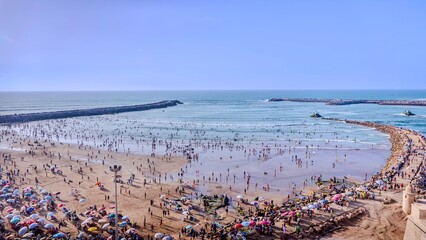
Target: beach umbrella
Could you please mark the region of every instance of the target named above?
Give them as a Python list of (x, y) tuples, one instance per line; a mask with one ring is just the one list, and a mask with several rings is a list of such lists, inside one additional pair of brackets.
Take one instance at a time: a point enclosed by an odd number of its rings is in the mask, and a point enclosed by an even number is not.
[(250, 224), (250, 222), (246, 221), (245, 221), (240, 224), (244, 227), (248, 227)]
[(317, 207), (315, 205), (311, 204), (307, 206), (309, 207), (307, 208), (311, 209), (315, 209)]
[(13, 192), (13, 194), (17, 195), (18, 193), (19, 195), (20, 191), (19, 189), (15, 189)]
[(237, 198), (239, 199), (243, 199), (243, 195), (238, 195)]
[(328, 200), (324, 199), (319, 201), (321, 204), (325, 204), (328, 203)]
[(87, 199), (83, 198), (78, 201), (81, 203), (85, 203), (87, 201), (85, 200)]
[(46, 219), (45, 218), (41, 218), (37, 220), (38, 222), (43, 224), (44, 222), (45, 224)]
[(39, 203), (40, 204), (44, 205), (48, 203), (48, 200), (40, 200)]
[(271, 223), (268, 221), (264, 220), (259, 223), (262, 225), (268, 225)]
[(384, 183), (383, 180), (379, 179), (379, 180), (374, 181), (379, 185), (381, 186), (385, 184)]
[(52, 212), (48, 212), (47, 217), (53, 217), (56, 215)]
[(188, 215), (190, 213), (187, 211), (183, 211), (182, 214), (184, 215)]
[(26, 197), (29, 197), (33, 194), (31, 192), (27, 192), (23, 195)]
[(19, 215), (13, 215), (13, 219), (15, 219), (15, 218), (20, 220), (21, 218), (21, 216)]
[(54, 228), (54, 225), (50, 223), (46, 224), (44, 226), (45, 229), (49, 229)]
[(107, 219), (103, 218), (101, 219), (100, 220), (99, 218), (98, 223), (103, 224), (101, 223), (106, 223), (109, 221)]
[(32, 238), (34, 234), (35, 233), (33, 233), (30, 232), (25, 234), (21, 237), (26, 238)]
[(310, 209), (306, 206), (302, 207), (302, 210), (306, 210)]
[(120, 223), (119, 224), (120, 227), (124, 227), (127, 226), (128, 223), (124, 221)]
[(347, 196), (352, 196), (355, 194), (351, 191), (349, 191), (345, 193)]
[(25, 225), (29, 225), (33, 223), (36, 223), (36, 220), (34, 219), (30, 219), (26, 221), (25, 224)]
[(155, 239), (160, 239), (164, 237), (165, 235), (162, 233), (156, 233), (154, 236)]
[(249, 226), (253, 226), (252, 227), (256, 225), (256, 222), (252, 220), (249, 222)]
[(160, 198), (160, 199), (164, 199), (165, 197), (165, 195), (161, 195)]
[(33, 212), (35, 209), (34, 207), (30, 207), (28, 208), (27, 208), (26, 212), (29, 213)]
[(217, 222), (214, 223), (218, 228), (223, 229), (223, 226)]
[(28, 228), (26, 227), (22, 227), (18, 232), (19, 235), (21, 236), (27, 233), (28, 232)]
[(28, 227), (30, 230), (34, 229), (39, 225), (36, 223), (31, 223)]
[(243, 225), (240, 223), (238, 223), (234, 225), (234, 228), (238, 229), (243, 228)]
[(15, 212), (14, 210), (12, 214), (15, 216), (20, 215), (20, 212), (15, 210)]
[(54, 238), (62, 238), (66, 236), (64, 233), (57, 233), (52, 236)]
[(12, 219), (14, 215), (13, 214), (9, 214), (4, 217), (7, 219)]
[(29, 217), (33, 219), (37, 219), (39, 217), (38, 214), (33, 214)]
[(104, 229), (105, 229), (109, 226), (111, 225), (109, 223), (105, 223), (104, 226), (103, 224), (101, 228)]
[(184, 201), (188, 198), (184, 197), (183, 197), (179, 200)]
[(332, 199), (333, 201), (337, 201), (341, 199), (343, 196), (342, 194), (338, 194), (334, 195)]
[(11, 219), (10, 223), (12, 224), (16, 224), (21, 220), (17, 218), (12, 218), (14, 219)]
[(254, 205), (258, 205), (258, 202), (257, 201), (253, 201), (252, 203), (251, 201), (251, 205), (256, 206)]
[(47, 195), (43, 198), (46, 200), (51, 200), (53, 198), (49, 195)]
[(5, 201), (9, 203), (14, 203), (15, 201), (15, 199), (9, 199)]
[(124, 220), (128, 220), (130, 218), (127, 216), (123, 216), (122, 219)]
[(115, 217), (115, 213), (112, 213), (107, 216), (110, 218), (114, 218)]
[(127, 234), (134, 233), (137, 231), (133, 228), (131, 228), (126, 231)]
[(89, 229), (88, 227), (88, 232), (92, 232), (91, 233), (99, 231), (98, 230), (98, 228), (96, 227), (90, 227)]
[[(10, 213), (14, 211), (15, 209), (14, 208), (11, 208), (4, 210), (8, 213)], [(18, 211), (18, 213), (19, 213), (19, 212)]]
[(174, 239), (170, 236), (166, 236), (161, 239), (163, 240), (172, 240)]

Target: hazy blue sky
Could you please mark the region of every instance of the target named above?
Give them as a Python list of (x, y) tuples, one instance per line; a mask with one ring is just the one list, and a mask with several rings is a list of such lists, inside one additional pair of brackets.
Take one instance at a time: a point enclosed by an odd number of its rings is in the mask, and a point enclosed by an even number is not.
[(246, 1), (104, 1), (34, 1), (0, 0), (0, 90), (122, 90), (183, 89), (405, 89), (426, 88), (426, 1), (371, 1)]

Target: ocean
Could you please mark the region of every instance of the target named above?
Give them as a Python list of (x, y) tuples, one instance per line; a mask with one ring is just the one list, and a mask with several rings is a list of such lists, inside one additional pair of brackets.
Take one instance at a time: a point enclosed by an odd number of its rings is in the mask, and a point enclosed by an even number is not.
[[(181, 101), (185, 104), (169, 108), (110, 115), (35, 122), (28, 124), (29, 128), (21, 133), (42, 138), (49, 138), (63, 142), (93, 145), (102, 148), (144, 154), (168, 154), (181, 155), (184, 148), (192, 148), (199, 158), (184, 169), (184, 180), (188, 181), (210, 177), (214, 183), (219, 176), (218, 183), (244, 188), (242, 172), (250, 174), (252, 181), (262, 186), (268, 183), (272, 190), (285, 191), (295, 185), (299, 188), (304, 181), (310, 181), (311, 177), (321, 175), (325, 178), (349, 176), (361, 179), (374, 173), (383, 167), (389, 154), (390, 144), (387, 135), (368, 128), (336, 122), (310, 118), (311, 113), (317, 111), (324, 117), (378, 122), (413, 129), (426, 134), (426, 107), (386, 106), (361, 104), (355, 105), (331, 106), (319, 103), (267, 102), (268, 98), (316, 98), (349, 99), (426, 99), (426, 90), (408, 90), (402, 91), (392, 90), (338, 90), (317, 91), (305, 90), (292, 91), (139, 91), (115, 92), (0, 92), (0, 115), (20, 113), (52, 111), (100, 107), (129, 105), (176, 99)], [(401, 113), (407, 108), (417, 115), (409, 118)], [(173, 149), (166, 149), (166, 143), (173, 144)], [(233, 178), (234, 173), (236, 180), (235, 185)]]

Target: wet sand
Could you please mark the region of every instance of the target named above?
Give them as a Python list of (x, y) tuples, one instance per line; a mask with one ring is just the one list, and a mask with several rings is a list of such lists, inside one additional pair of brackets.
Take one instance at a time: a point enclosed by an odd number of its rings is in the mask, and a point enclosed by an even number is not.
[[(234, 220), (242, 217), (237, 210), (239, 206), (245, 211), (254, 207), (250, 205), (240, 205), (237, 196), (241, 195), (250, 200), (261, 196), (269, 201), (274, 200), (278, 205), (287, 200), (287, 195), (281, 192), (265, 191), (259, 186), (245, 193), (240, 189), (232, 188), (233, 184), (227, 184), (211, 182), (201, 183), (196, 181), (184, 183), (178, 182), (188, 163), (188, 156), (157, 155), (155, 157), (95, 148), (85, 144), (78, 145), (62, 143), (52, 140), (37, 141), (33, 138), (3, 131), (1, 138), (3, 161), (3, 178), (6, 171), (15, 171), (13, 178), (17, 187), (22, 188), (36, 185), (35, 178), (39, 181), (39, 185), (51, 192), (61, 192), (58, 204), (63, 203), (68, 208), (84, 213), (90, 205), (104, 206), (113, 212), (113, 176), (108, 167), (114, 164), (122, 164), (121, 178), (124, 182), (119, 185), (118, 204), (119, 212), (129, 217), (132, 222), (136, 222), (135, 228), (143, 237), (152, 236), (159, 231), (177, 237), (181, 228), (190, 225), (197, 227), (203, 226), (207, 222), (217, 221), (224, 225), (232, 224)], [(338, 232), (335, 237), (353, 238), (363, 236), (367, 239), (400, 239), (403, 233), (404, 218), (400, 213), (401, 190), (382, 192), (380, 196), (377, 190), (371, 190), (377, 192), (377, 200), (359, 200), (348, 207), (335, 207), (334, 213), (342, 214), (347, 211), (362, 208), (367, 209), (368, 214), (359, 220), (366, 229), (375, 230), (373, 235), (362, 234), (359, 230), (360, 226), (353, 226), (353, 222), (349, 222), (342, 232)], [(378, 124), (349, 121), (346, 122), (374, 128), (391, 135), (392, 153), (383, 173), (395, 165), (403, 158), (409, 159), (411, 167), (403, 170), (409, 172), (423, 161), (417, 156), (412, 151), (424, 151), (425, 142), (421, 135), (413, 131)], [(227, 214), (223, 208), (218, 209), (216, 216), (207, 215), (202, 209), (201, 202), (194, 199), (194, 204), (202, 210), (192, 211), (195, 221), (182, 220), (182, 211), (175, 211), (171, 205), (164, 207), (164, 201), (160, 200), (161, 195), (168, 199), (195, 196), (203, 186), (211, 194), (227, 194), (233, 201)], [(333, 216), (326, 212), (318, 212), (314, 219), (303, 225), (306, 231)], [(276, 239), (281, 236), (281, 225), (279, 221), (273, 229), (274, 233), (270, 237), (262, 235), (257, 238)], [(74, 237), (79, 230), (69, 222), (61, 231), (70, 233)], [(381, 200), (388, 195), (398, 202), (390, 205), (382, 205)], [(391, 219), (383, 223), (384, 218), (400, 216), (402, 220), (397, 223)], [(410, 178), (398, 178), (396, 182), (407, 184)], [(302, 194), (307, 195), (316, 187), (306, 187)], [(404, 147), (411, 138), (412, 141), (411, 150), (407, 151)], [(76, 197), (71, 195), (71, 189), (77, 189), (80, 194)], [(57, 209), (58, 219), (66, 219), (64, 214)], [(50, 169), (53, 166), (63, 174), (52, 173)], [(125, 183), (134, 173), (134, 180), (132, 184)], [(292, 225), (287, 227), (290, 234), (296, 226)], [(104, 186), (103, 190), (96, 186), (97, 181)], [(167, 210), (167, 216), (162, 215), (163, 210)], [(240, 178), (239, 181), (246, 181), (248, 178)], [(384, 231), (375, 231), (384, 226)], [(82, 198), (86, 199), (85, 203), (79, 202)], [(12, 231), (12, 235), (17, 233)]]

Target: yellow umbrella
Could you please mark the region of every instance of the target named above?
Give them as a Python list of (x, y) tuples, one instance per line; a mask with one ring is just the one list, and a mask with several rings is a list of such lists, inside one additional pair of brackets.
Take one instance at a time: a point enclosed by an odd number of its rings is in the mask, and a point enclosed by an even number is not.
[(98, 231), (98, 228), (96, 227), (90, 227), (88, 230), (88, 232), (94, 232)]

